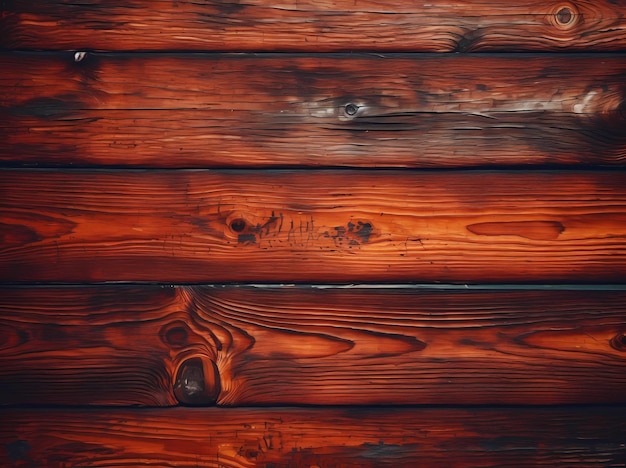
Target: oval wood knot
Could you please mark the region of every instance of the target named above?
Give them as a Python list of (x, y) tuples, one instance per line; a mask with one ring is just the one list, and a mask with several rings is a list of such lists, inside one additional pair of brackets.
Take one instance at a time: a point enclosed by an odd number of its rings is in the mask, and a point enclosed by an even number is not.
[(622, 333), (619, 333), (611, 339), (610, 342), (611, 347), (619, 351), (626, 351), (626, 334)]
[(572, 28), (578, 23), (581, 18), (580, 12), (571, 4), (560, 4), (555, 7), (550, 15), (550, 23), (558, 29), (565, 30)]
[(186, 360), (181, 364), (176, 375), (174, 386), (174, 393), (177, 399), (181, 404), (190, 405), (213, 405), (217, 401), (221, 388), (219, 372), (215, 363), (211, 360), (198, 357), (194, 357)]

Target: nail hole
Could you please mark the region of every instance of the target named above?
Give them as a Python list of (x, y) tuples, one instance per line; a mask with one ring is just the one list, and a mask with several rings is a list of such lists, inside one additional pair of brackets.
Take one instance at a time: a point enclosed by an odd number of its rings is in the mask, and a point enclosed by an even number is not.
[(354, 116), (356, 114), (358, 110), (358, 106), (354, 104), (350, 103), (345, 106), (345, 113), (350, 116)]
[(556, 17), (558, 22), (563, 25), (567, 25), (571, 22), (573, 18), (573, 14), (571, 10), (567, 7), (563, 7), (556, 13)]
[(231, 221), (230, 226), (233, 231), (239, 233), (245, 230), (246, 224), (244, 220), (239, 218), (238, 218)]

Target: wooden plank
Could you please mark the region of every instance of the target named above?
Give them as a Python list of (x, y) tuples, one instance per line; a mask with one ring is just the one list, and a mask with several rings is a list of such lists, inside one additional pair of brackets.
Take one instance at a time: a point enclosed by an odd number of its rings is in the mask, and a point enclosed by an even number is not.
[(4, 288), (0, 297), (0, 330), (3, 344), (0, 354), (0, 400), (5, 404), (164, 405), (193, 404), (237, 406), (244, 405), (516, 404), (586, 403), (626, 403), (626, 291), (538, 291), (424, 290), (406, 288), (210, 287), (103, 286), (99, 287)]
[(357, 50), (442, 52), (548, 50), (624, 50), (626, 46), (626, 3), (622, 0), (603, 0), (571, 2), (540, 2), (525, 0), (511, 3), (500, 0), (463, 0), (452, 2), (436, 0), (427, 4), (400, 0), (376, 1), (331, 0), (321, 3), (314, 0), (285, 1), (251, 0), (244, 2), (225, 0), (199, 2), (190, 0), (170, 1), (129, 0), (125, 1), (16, 0), (4, 2), (0, 28), (0, 47), (18, 49), (158, 50), (299, 51), (353, 51)]
[(626, 407), (568, 408), (380, 409), (327, 409), (319, 410), (296, 408), (261, 409), (194, 409), (184, 408), (137, 410), (1, 410), (0, 459), (5, 467), (33, 466), (62, 467), (71, 466), (92, 467), (115, 466), (274, 467), (408, 467), (423, 466), (468, 467), (537, 466), (570, 467), (622, 467), (626, 461), (626, 424), (623, 415)]
[(48, 281), (67, 282), (134, 281), (182, 282), (353, 282), (358, 281), (507, 283), (623, 283), (626, 278), (626, 172), (609, 171), (581, 172), (574, 171), (492, 172), (485, 171), (425, 172), (397, 171), (84, 171), (6, 170), (0, 173), (0, 218), (4, 224), (0, 246), (0, 280), (18, 282)]
[(623, 165), (626, 158), (626, 86), (626, 56), (567, 55), (479, 56), (403, 55), (384, 56), (346, 55), (288, 56), (265, 55), (128, 55), (88, 54), (77, 63), (71, 54), (33, 54), (17, 53), (0, 55), (0, 119), (0, 161), (11, 164), (191, 167), (334, 166), (457, 167), (495, 165), (560, 164), (598, 164)]

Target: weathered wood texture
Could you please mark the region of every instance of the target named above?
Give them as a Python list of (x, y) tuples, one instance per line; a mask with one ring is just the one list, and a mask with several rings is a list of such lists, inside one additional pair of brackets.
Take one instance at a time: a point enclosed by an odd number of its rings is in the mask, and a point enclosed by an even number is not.
[(377, 1), (332, 0), (321, 2), (314, 0), (285, 1), (251, 0), (244, 3), (228, 0), (201, 2), (188, 0), (166, 1), (131, 0), (127, 1), (11, 0), (3, 2), (0, 24), (0, 47), (18, 49), (172, 50), (285, 51), (352, 51), (356, 50), (444, 52), (546, 50), (626, 50), (626, 3), (622, 0), (593, 0), (541, 2), (526, 0), (509, 3), (501, 0), (461, 1), (452, 2), (437, 0), (427, 4), (402, 0)]
[(0, 291), (0, 401), (5, 404), (174, 405), (178, 404), (261, 405), (483, 404), (626, 403), (626, 291), (488, 291), (344, 288), (278, 287), (185, 287), (173, 288), (117, 286), (95, 287), (5, 288)]
[(89, 467), (183, 466), (222, 468), (261, 467), (269, 468), (316, 467), (501, 467), (505, 466), (606, 467), (624, 466), (626, 459), (626, 433), (625, 406), (595, 408), (407, 409), (332, 409), (317, 410), (292, 408), (260, 409), (194, 409), (184, 408), (137, 410), (0, 410), (0, 461), (5, 467), (44, 466), (52, 468), (72, 466)]
[(626, 279), (626, 172), (604, 171), (589, 172), (567, 171), (500, 172), (478, 171), (433, 172), (336, 170), (332, 171), (86, 171), (6, 170), (0, 174), (0, 217), (3, 223), (0, 247), (0, 280), (20, 282), (45, 281), (72, 282), (131, 281), (188, 282), (272, 281), (289, 282), (419, 281), (424, 282), (536, 282), (623, 283)]
[(397, 56), (333, 55), (297, 56), (88, 54), (77, 63), (73, 54), (45, 54), (9, 53), (0, 56), (0, 119), (0, 161), (13, 164), (64, 165), (131, 165), (151, 167), (190, 167), (337, 166), (456, 167), (490, 165), (563, 164), (600, 164), (623, 165), (626, 158), (626, 55), (582, 56), (578, 55), (468, 56), (416, 55)]

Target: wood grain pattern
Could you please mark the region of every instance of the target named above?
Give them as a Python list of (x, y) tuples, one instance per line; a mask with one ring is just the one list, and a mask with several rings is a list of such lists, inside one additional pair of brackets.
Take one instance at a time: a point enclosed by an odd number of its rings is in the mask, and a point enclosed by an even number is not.
[(211, 287), (103, 286), (93, 287), (3, 288), (0, 297), (0, 401), (5, 404), (169, 405), (188, 404), (239, 406), (243, 405), (526, 404), (626, 402), (626, 291), (497, 291), (284, 287)]
[(44, 165), (100, 165), (158, 167), (263, 167), (272, 166), (451, 167), (542, 164), (623, 165), (626, 158), (626, 57), (621, 55), (461, 56), (423, 55), (398, 56), (334, 55), (194, 55), (88, 54), (77, 63), (71, 54), (40, 54), (8, 53), (0, 56), (0, 119), (0, 161), (11, 164)]
[(183, 466), (222, 468), (261, 467), (267, 468), (316, 467), (409, 467), (424, 466), (457, 467), (548, 466), (557, 467), (619, 467), (626, 463), (626, 425), (623, 415), (626, 407), (608, 407), (593, 408), (407, 409), (309, 409), (287, 408), (265, 409), (193, 409), (186, 408), (135, 410), (0, 410), (0, 460), (5, 467), (41, 466), (56, 468), (71, 466), (92, 467)]
[(79, 171), (6, 170), (0, 173), (0, 216), (3, 226), (0, 248), (0, 280), (18, 282), (48, 281), (67, 282), (134, 281), (184, 282), (314, 282), (397, 281), (498, 283), (517, 282), (623, 283), (626, 277), (626, 173), (609, 171), (465, 172), (339, 171)]
[(436, 0), (427, 4), (400, 0), (388, 0), (384, 4), (375, 1), (331, 0), (320, 3), (313, 0), (286, 1), (250, 0), (245, 2), (222, 0), (207, 2), (180, 0), (175, 2), (138, 0), (121, 1), (31, 0), (4, 1), (0, 29), (0, 47), (18, 49), (172, 50), (285, 51), (352, 51), (357, 50), (441, 52), (547, 50), (624, 50), (626, 46), (626, 3), (622, 0), (586, 0), (539, 2), (528, 0), (511, 3), (500, 0), (465, 0), (452, 2)]

